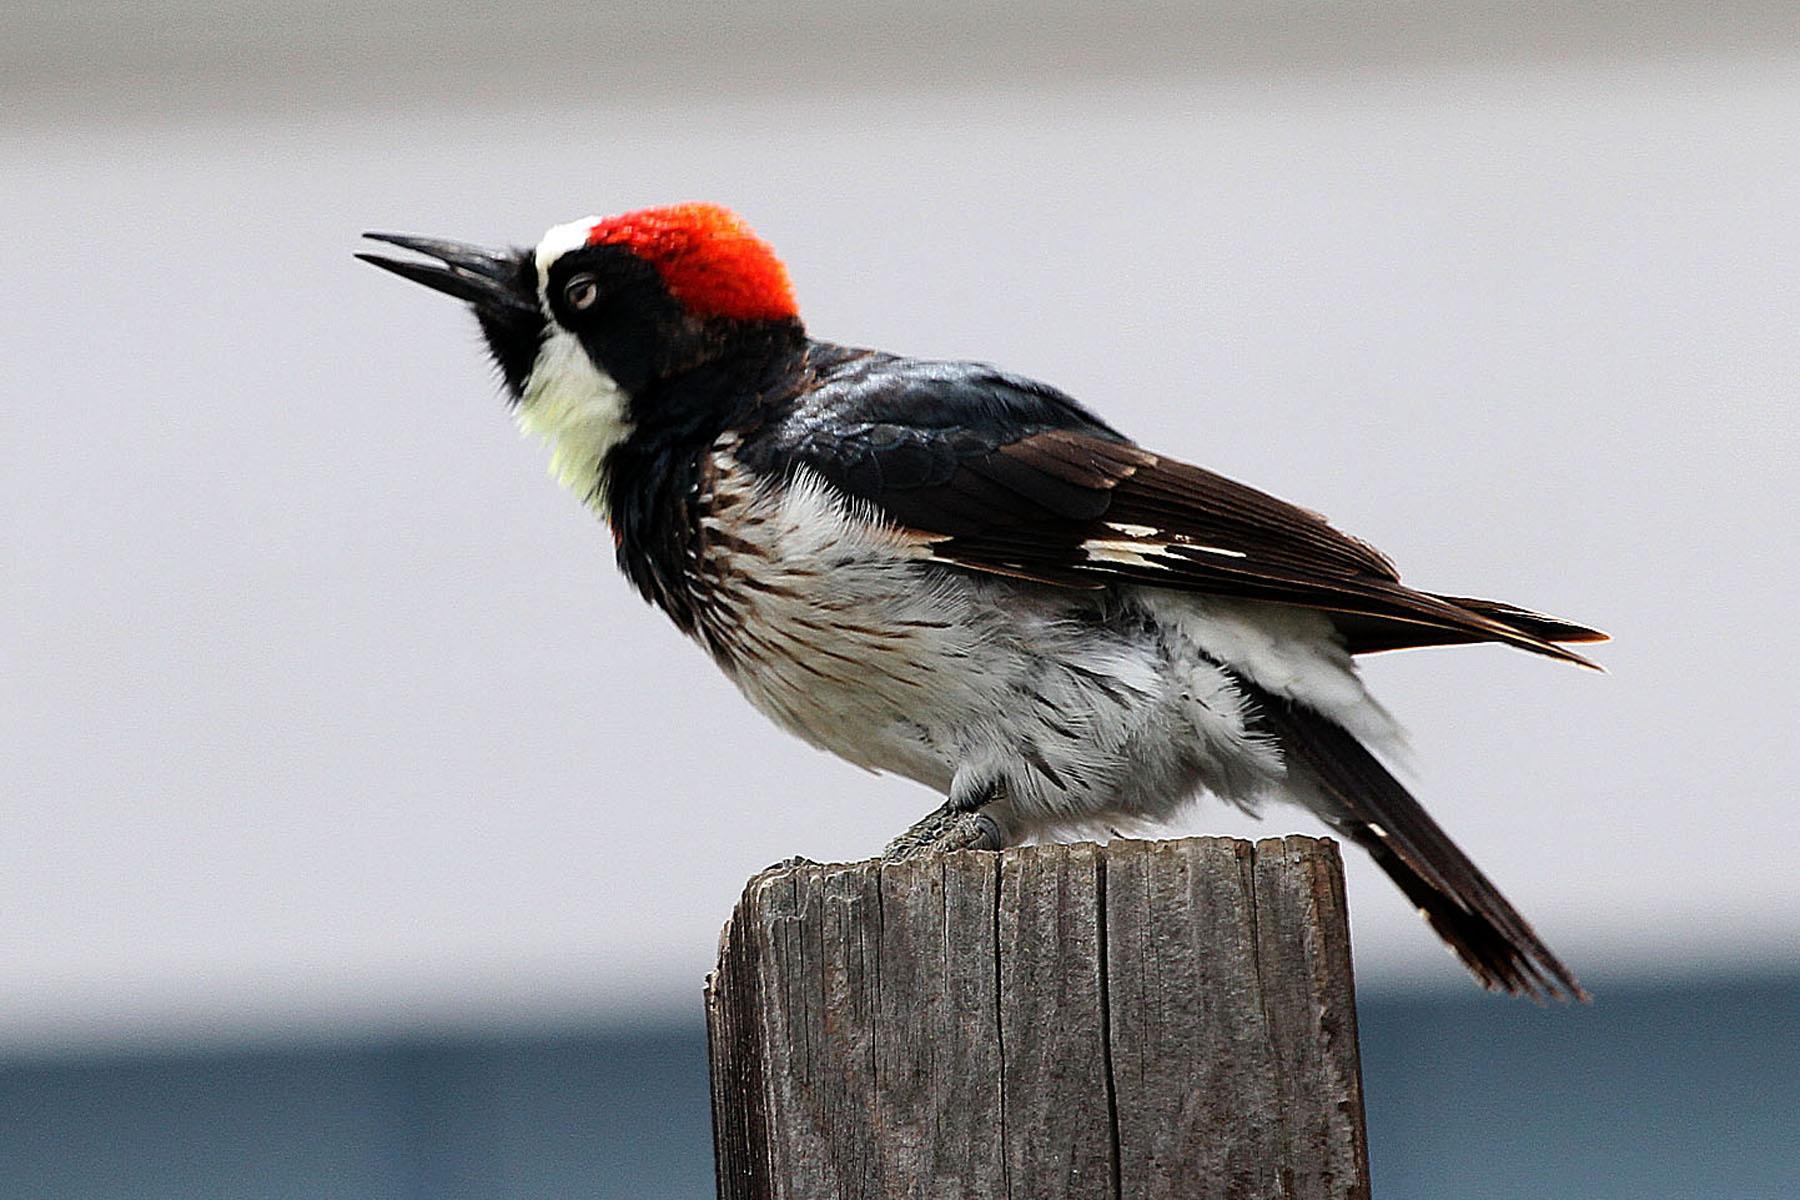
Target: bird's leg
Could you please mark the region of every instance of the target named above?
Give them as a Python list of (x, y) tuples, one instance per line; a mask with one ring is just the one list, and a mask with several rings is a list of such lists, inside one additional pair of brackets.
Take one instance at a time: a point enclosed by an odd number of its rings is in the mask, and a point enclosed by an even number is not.
[(987, 775), (977, 776), (963, 768), (957, 772), (945, 803), (888, 844), (882, 855), (883, 861), (903, 861), (934, 852), (973, 849), (996, 851), (1005, 847), (1008, 837), (998, 809), (1005, 790), (1003, 780)]

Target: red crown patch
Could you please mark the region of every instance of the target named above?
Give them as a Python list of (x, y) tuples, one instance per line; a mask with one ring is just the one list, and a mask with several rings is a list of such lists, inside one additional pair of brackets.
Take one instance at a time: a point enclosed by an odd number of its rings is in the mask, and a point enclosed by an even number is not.
[(723, 207), (708, 203), (691, 203), (640, 210), (602, 220), (590, 229), (588, 245), (621, 245), (657, 267), (672, 294), (693, 314), (747, 320), (795, 318), (798, 313), (787, 271), (766, 243), (759, 239), (741, 218)]

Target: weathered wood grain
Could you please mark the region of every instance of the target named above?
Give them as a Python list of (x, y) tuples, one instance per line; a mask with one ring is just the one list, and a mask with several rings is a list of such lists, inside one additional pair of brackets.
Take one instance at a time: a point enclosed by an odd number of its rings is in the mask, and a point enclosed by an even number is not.
[(898, 864), (796, 865), (753, 878), (722, 936), (719, 964), (707, 987), (719, 1196), (730, 1200), (859, 1198), (1367, 1197), (1368, 1189), (1352, 984), (1340, 864), (1333, 842), (1297, 837), (1256, 842), (1217, 838), (1029, 847), (998, 854), (967, 852)]

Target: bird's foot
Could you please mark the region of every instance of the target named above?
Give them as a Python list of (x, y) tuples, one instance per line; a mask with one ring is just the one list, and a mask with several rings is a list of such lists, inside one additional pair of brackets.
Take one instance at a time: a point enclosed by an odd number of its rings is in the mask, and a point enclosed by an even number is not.
[(905, 861), (933, 853), (969, 849), (995, 851), (1003, 849), (1008, 841), (1001, 822), (987, 810), (961, 810), (947, 803), (916, 823), (888, 844), (881, 857), (886, 862)]

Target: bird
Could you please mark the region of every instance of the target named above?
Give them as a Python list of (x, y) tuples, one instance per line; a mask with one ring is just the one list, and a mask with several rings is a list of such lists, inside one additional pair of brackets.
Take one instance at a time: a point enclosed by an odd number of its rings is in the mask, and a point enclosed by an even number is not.
[(609, 527), (624, 578), (712, 658), (752, 705), (784, 729), (855, 764), (931, 787), (943, 803), (887, 845), (888, 859), (1165, 825), (1206, 795), (1256, 814), (1268, 803), (1297, 804), (1368, 853), (1484, 988), (1540, 1000), (1589, 998), (1574, 974), (1394, 775), (1405, 735), (1359, 678), (1357, 656), (1414, 647), (1493, 642), (1598, 670), (1570, 645), (1608, 640), (1600, 631), (1498, 601), (1415, 590), (1381, 552), (1312, 511), (1139, 444), (1058, 388), (984, 363), (920, 359), (812, 338), (802, 321), (787, 267), (739, 215), (713, 203), (679, 203), (556, 224), (530, 248), (493, 249), (430, 237), (374, 232), (364, 236), (411, 256), (359, 253), (362, 260), (469, 305), (519, 427), (548, 445), (551, 474)]

